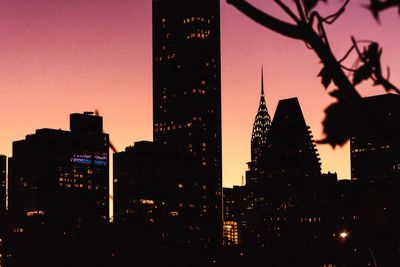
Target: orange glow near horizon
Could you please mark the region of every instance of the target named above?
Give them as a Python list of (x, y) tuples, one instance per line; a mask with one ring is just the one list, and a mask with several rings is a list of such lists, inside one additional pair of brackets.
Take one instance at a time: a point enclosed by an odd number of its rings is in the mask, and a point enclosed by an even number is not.
[[(11, 157), (12, 141), (23, 139), (29, 134), (40, 128), (69, 129), (69, 113), (100, 110), (104, 120), (104, 128), (119, 151), (139, 140), (152, 140), (152, 55), (151, 32), (151, 1), (140, 0), (134, 1), (126, 0), (116, 1), (98, 0), (94, 6), (91, 0), (72, 1), (62, 0), (16, 0), (0, 2), (0, 88), (2, 103), (0, 107), (0, 153)], [(250, 141), (253, 122), (258, 106), (260, 90), (260, 68), (263, 63), (267, 107), (272, 117), (280, 99), (298, 96), (306, 120), (316, 139), (322, 139), (323, 110), (334, 100), (324, 89), (317, 76), (322, 66), (315, 54), (299, 41), (287, 39), (253, 22), (224, 1), (221, 2), (222, 113), (223, 185), (229, 187), (240, 183), (250, 157)], [(362, 7), (364, 0), (351, 1), (346, 12), (334, 25), (326, 28), (333, 49), (338, 58), (344, 55), (351, 45), (350, 36), (354, 35), (358, 39), (377, 40), (383, 48), (382, 64), (391, 68), (391, 82), (400, 85), (400, 35), (395, 25), (400, 25), (400, 17), (395, 9), (381, 13), (381, 22), (377, 23), (367, 9)], [(318, 145), (323, 171), (337, 172), (340, 178), (350, 178), (350, 157), (348, 145), (334, 149), (327, 145)], [(372, 87), (372, 83), (366, 82), (358, 88), (363, 96), (385, 93), (381, 88)], [(273, 1), (251, 0), (255, 4), (281, 17)], [(331, 1), (330, 5), (321, 4), (322, 13), (329, 13), (338, 8), (342, 1)]]

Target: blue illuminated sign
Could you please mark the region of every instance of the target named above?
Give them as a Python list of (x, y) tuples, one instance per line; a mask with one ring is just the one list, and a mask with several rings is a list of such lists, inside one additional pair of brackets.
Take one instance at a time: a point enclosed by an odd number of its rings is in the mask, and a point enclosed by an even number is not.
[(85, 165), (90, 165), (93, 163), (97, 166), (107, 166), (108, 164), (108, 158), (106, 153), (95, 153), (94, 158), (93, 157), (91, 154), (76, 154), (69, 160), (72, 162)]

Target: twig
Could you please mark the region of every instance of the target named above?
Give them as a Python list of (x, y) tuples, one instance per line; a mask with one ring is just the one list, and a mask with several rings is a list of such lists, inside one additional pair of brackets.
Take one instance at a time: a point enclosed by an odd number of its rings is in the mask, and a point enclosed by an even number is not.
[(301, 0), (294, 0), (295, 3), (300, 17), (302, 21), (307, 22), (305, 13), (300, 1)]
[(282, 1), (278, 0), (274, 0), (274, 2), (280, 6), (286, 13), (287, 14), (298, 24), (302, 23), (301, 22), (299, 18), (293, 13), (289, 7), (285, 5)]
[(353, 44), (352, 46), (347, 52), (344, 56), (343, 58), (338, 61), (340, 63), (344, 61), (349, 55), (351, 52), (355, 47)]
[(346, 1), (339, 10), (335, 13), (324, 18), (323, 20), (328, 24), (332, 24), (344, 13), (345, 9), (349, 2), (349, 0), (346, 0)]

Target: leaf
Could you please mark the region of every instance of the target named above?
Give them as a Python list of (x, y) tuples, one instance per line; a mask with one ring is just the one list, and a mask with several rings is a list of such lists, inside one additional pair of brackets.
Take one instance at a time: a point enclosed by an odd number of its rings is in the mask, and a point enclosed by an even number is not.
[(379, 63), (380, 58), (382, 50), (380, 49), (379, 48), (379, 44), (375, 42), (374, 42), (369, 45), (367, 50), (363, 52), (363, 56), (366, 61), (373, 62), (373, 64), (375, 64)]
[(360, 105), (361, 101), (358, 100), (347, 102), (339, 101), (332, 104), (325, 109), (325, 117), (322, 123), (323, 127), (323, 131), (325, 135), (325, 138), (317, 141), (317, 143), (326, 144), (330, 144), (334, 149), (336, 145), (342, 146), (354, 134), (357, 129), (364, 129), (362, 125), (371, 125), (366, 123), (364, 112)]
[(370, 64), (366, 64), (364, 65), (363, 65), (355, 71), (353, 78), (353, 84), (356, 85), (362, 82), (362, 81), (367, 79), (371, 76), (372, 72), (372, 68)]
[(374, 18), (378, 21), (379, 21), (379, 13), (381, 10), (380, 11), (380, 6), (381, 4), (379, 0), (371, 0), (369, 5), (367, 7), (371, 12)]
[(400, 12), (400, 0), (370, 0), (370, 4), (366, 6), (369, 9), (376, 20), (379, 21), (379, 13), (385, 10), (390, 8), (397, 7), (399, 8), (399, 14)]
[(343, 145), (350, 137), (350, 129), (351, 124), (349, 118), (350, 118), (349, 114), (352, 114), (348, 108), (349, 106), (345, 105), (340, 102), (337, 102), (330, 105), (325, 111), (325, 118), (322, 123), (323, 125), (323, 130), (325, 134), (325, 138), (322, 140), (318, 140), (317, 143), (324, 144), (330, 144), (334, 149), (336, 145)]
[(332, 78), (329, 71), (326, 67), (323, 67), (318, 75), (318, 77), (321, 77), (321, 83), (324, 85), (325, 89), (328, 87), (332, 80)]

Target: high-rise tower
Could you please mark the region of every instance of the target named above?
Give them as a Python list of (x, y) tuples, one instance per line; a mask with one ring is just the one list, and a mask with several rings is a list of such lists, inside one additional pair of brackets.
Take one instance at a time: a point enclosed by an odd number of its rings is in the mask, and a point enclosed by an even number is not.
[(264, 173), (261, 162), (267, 148), (267, 142), (268, 138), (267, 135), (271, 127), (271, 120), (266, 104), (264, 93), (263, 68), (261, 68), (261, 92), (259, 105), (257, 113), (254, 121), (251, 140), (251, 161), (247, 163), (249, 168), (246, 172), (246, 182), (249, 186), (251, 184), (256, 185), (261, 179), (263, 179)]
[(321, 174), (321, 165), (319, 155), (309, 126), (307, 126), (297, 97), (279, 101), (270, 130), (268, 138), (268, 148), (266, 153), (264, 167), (265, 167), (269, 177), (289, 177), (293, 179), (317, 176)]
[(251, 161), (256, 163), (267, 147), (267, 134), (271, 126), (271, 119), (267, 108), (265, 99), (264, 94), (263, 69), (262, 68), (261, 73), (261, 92), (260, 101), (258, 109), (253, 126), (251, 142)]
[(205, 243), (219, 243), (222, 235), (222, 179), (221, 156), (221, 90), (220, 57), (220, 13), (219, 0), (194, 1), (162, 0), (153, 0), (153, 134), (155, 143), (171, 145), (192, 159), (196, 169), (193, 173), (184, 183), (184, 187), (190, 197), (184, 205), (188, 206), (188, 214), (192, 214), (189, 227), (193, 229), (200, 229), (201, 240)]

